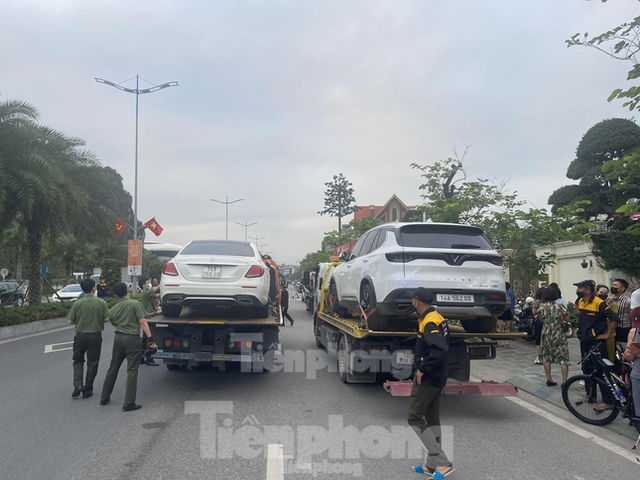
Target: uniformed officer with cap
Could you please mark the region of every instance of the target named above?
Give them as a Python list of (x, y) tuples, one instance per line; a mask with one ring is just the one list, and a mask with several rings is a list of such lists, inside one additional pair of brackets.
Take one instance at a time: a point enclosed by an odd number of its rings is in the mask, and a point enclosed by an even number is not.
[(408, 422), (420, 438), (428, 452), (426, 463), (412, 467), (415, 472), (430, 475), (430, 479), (439, 480), (448, 476), (453, 472), (453, 466), (442, 450), (439, 411), (440, 397), (448, 377), (449, 330), (446, 321), (433, 307), (434, 298), (431, 292), (423, 288), (419, 288), (413, 293), (412, 304), (418, 314), (418, 324), (419, 336), (417, 340), (415, 354), (415, 364), (416, 368), (408, 414)]

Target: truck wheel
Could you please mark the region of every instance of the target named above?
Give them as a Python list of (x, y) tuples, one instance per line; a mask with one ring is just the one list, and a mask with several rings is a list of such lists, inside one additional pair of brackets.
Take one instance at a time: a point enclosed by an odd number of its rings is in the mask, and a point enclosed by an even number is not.
[(180, 365), (174, 364), (166, 364), (167, 369), (173, 371), (180, 370)]
[(162, 302), (162, 314), (167, 317), (179, 317), (180, 313), (181, 313), (182, 307), (181, 305), (173, 305)]
[(338, 345), (338, 353), (337, 357), (338, 365), (338, 371), (340, 379), (343, 383), (348, 383), (348, 356), (346, 348), (346, 343), (344, 335), (341, 335)]
[(389, 317), (380, 315), (376, 310), (372, 312), (376, 307), (377, 304), (374, 289), (368, 282), (362, 288), (360, 298), (360, 304), (367, 317), (367, 323), (370, 330), (387, 330), (389, 323)]
[(317, 315), (314, 315), (313, 322), (313, 330), (315, 341), (317, 348), (325, 349), (323, 348), (325, 348), (320, 339), (320, 330), (317, 325), (318, 319)]
[(476, 317), (475, 319), (469, 320), (462, 320), (461, 323), (464, 329), (468, 333), (489, 333), (494, 332), (497, 324), (497, 319), (494, 317)]

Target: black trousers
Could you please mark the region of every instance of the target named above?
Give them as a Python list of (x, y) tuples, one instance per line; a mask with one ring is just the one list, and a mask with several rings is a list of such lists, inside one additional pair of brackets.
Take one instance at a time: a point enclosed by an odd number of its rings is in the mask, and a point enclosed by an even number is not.
[(295, 323), (294, 322), (294, 321), (290, 315), (288, 313), (288, 307), (286, 307), (282, 309), (283, 311), (283, 316), (290, 321), (291, 324)]
[[(88, 392), (93, 391), (93, 384), (97, 373), (101, 351), (102, 337), (99, 331), (94, 333), (78, 333), (74, 336), (73, 351), (73, 386)], [(86, 378), (83, 385), (83, 379), (85, 356), (87, 363)]]
[[(607, 345), (605, 340), (597, 340), (588, 342), (580, 341), (581, 356), (583, 358), (591, 349), (595, 345), (598, 351), (603, 359), (608, 359)], [(593, 372), (598, 368), (596, 361), (591, 357), (586, 361), (582, 363), (582, 370), (585, 375), (591, 374)], [(608, 389), (602, 390), (602, 399), (603, 403), (612, 404), (613, 402), (613, 398), (611, 393)]]

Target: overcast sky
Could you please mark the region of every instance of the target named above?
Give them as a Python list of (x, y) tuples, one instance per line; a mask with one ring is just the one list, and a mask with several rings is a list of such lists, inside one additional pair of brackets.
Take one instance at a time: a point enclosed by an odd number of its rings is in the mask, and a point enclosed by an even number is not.
[(94, 76), (120, 82), (141, 75), (141, 87), (177, 80), (181, 86), (140, 96), (139, 173), (139, 217), (143, 222), (155, 215), (165, 231), (157, 240), (183, 245), (191, 239), (224, 238), (224, 207), (208, 199), (245, 199), (229, 207), (229, 239), (244, 239), (244, 228), (233, 222), (259, 222), (248, 230), (279, 263), (292, 263), (319, 249), (323, 233), (337, 228), (337, 219), (316, 214), (323, 208), (324, 183), (341, 171), (352, 183), (358, 205), (384, 204), (394, 192), (408, 205), (420, 204), (420, 178), (410, 163), (427, 164), (450, 156), (454, 146), (472, 145), (466, 160), (470, 175), (509, 180), (509, 187), (537, 207), (543, 207), (554, 189), (569, 182), (564, 173), (582, 136), (590, 126), (606, 118), (631, 116), (618, 102), (605, 102), (612, 89), (627, 86), (626, 73), (632, 65), (610, 59), (592, 49), (565, 46), (564, 40), (579, 32), (599, 33), (631, 19), (640, 12), (638, 0), (607, 2), (579, 0), (358, 0), (223, 1), (157, 0), (135, 1), (5, 0), (1, 6), (0, 92), (2, 100), (21, 99), (34, 105), (47, 125), (86, 141), (88, 149), (123, 176), (125, 187), (134, 194), (135, 96), (95, 82)]

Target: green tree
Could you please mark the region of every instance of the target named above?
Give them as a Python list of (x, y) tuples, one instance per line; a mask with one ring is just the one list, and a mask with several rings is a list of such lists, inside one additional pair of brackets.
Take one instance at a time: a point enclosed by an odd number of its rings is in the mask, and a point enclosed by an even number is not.
[(559, 188), (548, 198), (554, 212), (560, 207), (568, 205), (573, 202), (586, 200), (591, 203), (584, 211), (585, 219), (601, 214), (613, 215), (615, 210), (629, 198), (640, 196), (640, 186), (637, 182), (640, 158), (640, 127), (630, 120), (617, 118), (602, 121), (593, 126), (584, 134), (576, 150), (576, 157), (568, 166), (567, 177), (580, 182), (576, 185), (568, 185)]
[(354, 212), (355, 210), (355, 199), (353, 195), (353, 189), (351, 184), (341, 172), (339, 175), (334, 175), (332, 181), (324, 183), (327, 188), (325, 191), (324, 209), (318, 212), (319, 215), (327, 214), (338, 219), (338, 233), (342, 233), (342, 218)]
[(640, 235), (628, 232), (629, 231), (611, 230), (612, 231), (594, 234), (590, 237), (593, 243), (592, 251), (597, 260), (598, 264), (607, 271), (620, 271), (640, 280)]
[(108, 214), (110, 207), (95, 200), (89, 192), (101, 182), (99, 177), (92, 181), (79, 182), (79, 172), (89, 168), (98, 173), (101, 167), (89, 152), (80, 148), (84, 145), (81, 140), (67, 136), (38, 123), (38, 116), (35, 108), (24, 102), (7, 101), (0, 103), (0, 233), (16, 221), (24, 227), (27, 235), (28, 261), (27, 275), (30, 281), (28, 304), (35, 305), (41, 302), (42, 285), (40, 278), (42, 260), (43, 238), (47, 236), (54, 238), (68, 231), (68, 226), (72, 225), (75, 234), (104, 236), (108, 235), (111, 219)]
[(300, 278), (302, 273), (302, 272), (311, 271), (315, 268), (318, 263), (329, 262), (332, 254), (328, 252), (324, 251), (316, 251), (318, 252), (308, 253), (301, 262), (298, 270), (294, 273), (293, 278)]
[[(639, 62), (640, 44), (640, 15), (630, 22), (622, 24), (608, 31), (589, 39), (588, 33), (574, 35), (566, 41), (568, 47), (577, 46), (584, 46), (594, 48), (616, 60), (630, 61), (632, 66), (627, 75), (628, 82), (640, 78), (640, 66)], [(629, 108), (629, 110), (640, 109), (640, 86), (635, 85), (625, 89), (617, 88), (609, 95), (608, 102), (615, 98), (624, 100), (623, 106)]]

